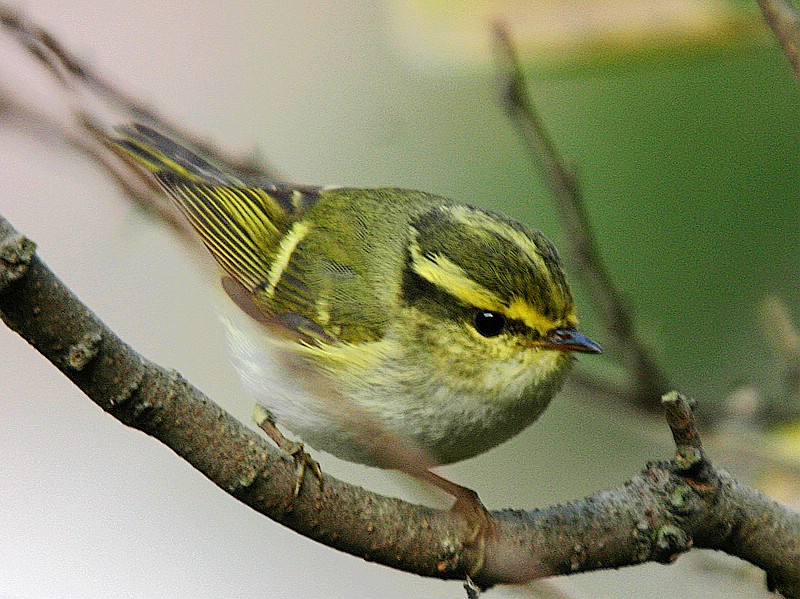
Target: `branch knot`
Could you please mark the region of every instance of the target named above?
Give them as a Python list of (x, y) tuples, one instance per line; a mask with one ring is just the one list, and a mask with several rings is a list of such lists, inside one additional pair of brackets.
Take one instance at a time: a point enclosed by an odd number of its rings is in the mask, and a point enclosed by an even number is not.
[(81, 371), (95, 359), (99, 353), (102, 340), (102, 334), (98, 331), (84, 334), (78, 342), (69, 347), (67, 354), (67, 365), (74, 370)]
[(23, 278), (28, 271), (29, 266), (35, 255), (36, 244), (13, 229), (3, 227), (0, 231), (5, 234), (0, 239), (0, 294), (4, 292), (11, 284)]

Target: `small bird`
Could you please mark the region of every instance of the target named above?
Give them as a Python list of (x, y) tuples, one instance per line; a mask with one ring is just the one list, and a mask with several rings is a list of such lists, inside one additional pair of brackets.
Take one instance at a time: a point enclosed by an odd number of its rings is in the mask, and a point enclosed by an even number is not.
[(556, 249), (543, 234), (502, 215), (423, 192), (403, 189), (296, 186), (242, 174), (142, 124), (120, 128), (113, 144), (152, 175), (184, 214), (223, 271), (222, 287), (241, 311), (226, 320), (232, 360), (245, 386), (258, 402), (261, 427), (298, 462), (298, 493), (307, 465), (322, 475), (301, 444), (287, 440), (274, 425), (284, 427), (314, 448), (354, 462), (409, 471), (456, 496), (456, 507), (474, 522), (472, 543), (491, 528), (488, 514), (475, 493), (428, 471), (428, 467), (456, 462), (480, 454), (514, 436), (538, 418), (562, 384), (577, 352), (600, 353), (602, 348), (578, 331), (573, 299)]

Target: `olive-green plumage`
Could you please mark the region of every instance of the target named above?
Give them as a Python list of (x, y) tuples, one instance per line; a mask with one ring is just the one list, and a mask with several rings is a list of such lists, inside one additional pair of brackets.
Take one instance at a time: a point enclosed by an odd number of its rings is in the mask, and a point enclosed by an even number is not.
[[(265, 351), (300, 355), (314, 377), (323, 376), (326, 387), (353, 407), (350, 415), (366, 416), (418, 446), (438, 462), (450, 462), (480, 453), (513, 435), (535, 419), (561, 384), (573, 351), (597, 352), (600, 348), (577, 332), (573, 302), (557, 252), (545, 236), (508, 218), (423, 192), (389, 188), (371, 189), (302, 187), (247, 179), (151, 129), (136, 125), (121, 130), (116, 144), (152, 173), (187, 217), (231, 281), (225, 290), (269, 334), (292, 342)], [(282, 423), (315, 446), (356, 461), (381, 464), (385, 461), (363, 431), (348, 430), (348, 407), (305, 397), (311, 382), (296, 397), (276, 398), (257, 380), (268, 367), (237, 326), (232, 351), (243, 380)]]

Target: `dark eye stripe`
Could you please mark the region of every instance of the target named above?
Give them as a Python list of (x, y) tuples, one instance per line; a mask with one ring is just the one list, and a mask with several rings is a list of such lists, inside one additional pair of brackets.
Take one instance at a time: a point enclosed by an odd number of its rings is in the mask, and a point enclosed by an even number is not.
[[(410, 254), (404, 266), (399, 298), (401, 305), (417, 308), (439, 319), (453, 321), (461, 323), (465, 326), (474, 328), (479, 334), (487, 337), (500, 335), (503, 331), (514, 335), (522, 335), (527, 336), (538, 335), (537, 331), (526, 325), (523, 321), (494, 310), (480, 309), (463, 301), (450, 293), (445, 289), (432, 283), (414, 271)], [(478, 312), (487, 312), (497, 315), (503, 322), (503, 329), (489, 336), (477, 328), (475, 319)], [(481, 321), (489, 319), (481, 317)], [(491, 332), (486, 327), (485, 332)]]

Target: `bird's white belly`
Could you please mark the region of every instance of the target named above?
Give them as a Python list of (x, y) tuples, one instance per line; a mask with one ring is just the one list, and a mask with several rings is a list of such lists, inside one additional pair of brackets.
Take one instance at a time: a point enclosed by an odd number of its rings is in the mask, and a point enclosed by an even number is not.
[(378, 373), (367, 373), (344, 386), (309, 363), (307, 358), (283, 347), (258, 324), (240, 312), (226, 311), (220, 314), (226, 326), (231, 359), (247, 391), (274, 416), (275, 422), (315, 449), (326, 451), (348, 461), (387, 467), (401, 467), (394, 461), (415, 453), (431, 464), (451, 463), (482, 453), (520, 432), (538, 417), (562, 383), (567, 369), (559, 366), (546, 378), (533, 379), (527, 371), (486, 373), (498, 378), (498, 391), (489, 399), (484, 395), (454, 391), (444, 381), (441, 373), (411, 369), (400, 361)]

